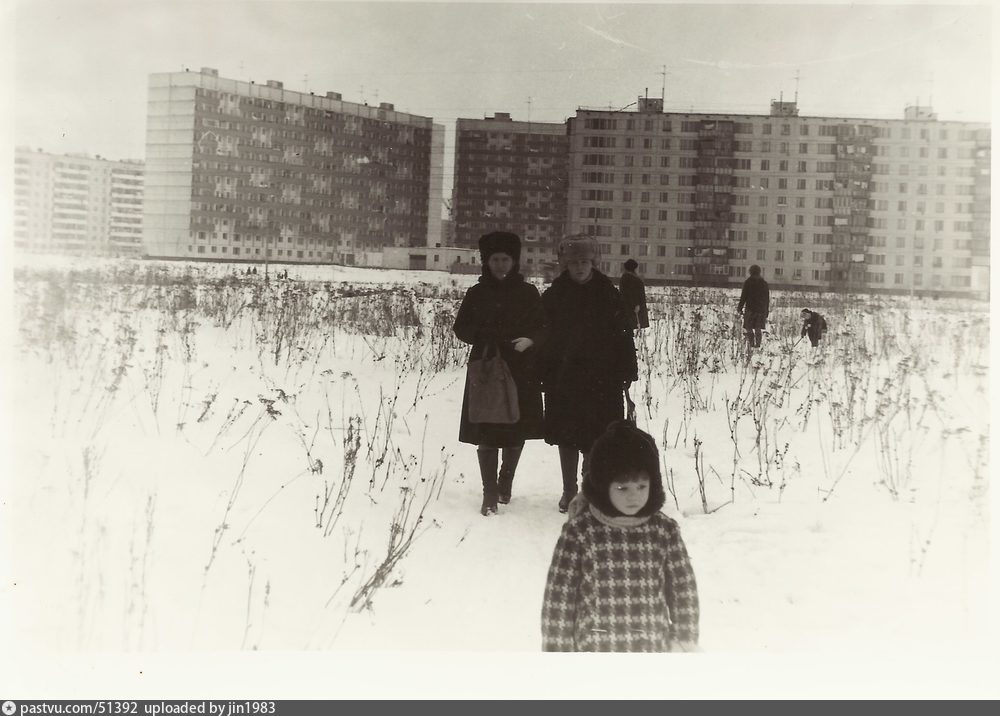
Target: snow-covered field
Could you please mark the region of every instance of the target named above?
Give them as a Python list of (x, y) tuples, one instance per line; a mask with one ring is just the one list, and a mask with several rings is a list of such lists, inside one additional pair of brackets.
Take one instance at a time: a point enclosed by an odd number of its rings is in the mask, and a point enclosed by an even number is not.
[[(450, 332), (458, 302), (475, 277), (422, 272), (288, 266), (290, 282), (269, 280), (226, 265), (32, 258), (19, 258), (14, 271), (14, 358), (10, 435), (12, 471), (4, 480), (2, 518), (10, 574), (0, 592), (11, 635), (26, 659), (69, 654), (205, 654), (231, 650), (338, 655), (348, 663), (393, 651), (392, 663), (417, 664), (443, 651), (466, 654), (456, 673), (498, 652), (538, 652), (541, 597), (550, 556), (564, 517), (555, 510), (560, 490), (557, 450), (539, 441), (527, 444), (514, 485), (514, 499), (495, 517), (481, 518), (475, 448), (456, 442), (467, 349)], [(679, 520), (700, 586), (703, 655), (650, 657), (682, 674), (718, 654), (744, 670), (778, 654), (802, 669), (802, 657), (883, 663), (952, 653), (958, 661), (985, 649), (993, 616), (989, 564), (989, 307), (973, 302), (772, 293), (772, 322), (762, 351), (745, 362), (734, 323), (735, 291), (651, 288), (651, 328), (641, 335), (639, 383), (632, 387), (640, 425), (658, 439), (669, 490), (667, 510)], [(832, 327), (822, 350), (797, 342), (799, 308), (822, 311)], [(544, 657), (519, 653), (518, 670)], [(783, 694), (778, 674), (763, 683)]]

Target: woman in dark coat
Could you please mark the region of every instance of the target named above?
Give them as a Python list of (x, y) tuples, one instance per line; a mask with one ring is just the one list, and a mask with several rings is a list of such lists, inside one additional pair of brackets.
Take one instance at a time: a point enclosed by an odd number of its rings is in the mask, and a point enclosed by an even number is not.
[(583, 473), (588, 471), (588, 453), (594, 441), (613, 421), (622, 419), (624, 411), (624, 392), (630, 382), (637, 380), (637, 364), (635, 348), (624, 302), (619, 292), (609, 278), (593, 267), (599, 253), (596, 240), (589, 236), (570, 236), (559, 245), (559, 258), (564, 270), (541, 297), (550, 332), (541, 357), (541, 373), (545, 398), (545, 441), (559, 447), (563, 486), (559, 509), (563, 513), (577, 492), (577, 469), (580, 452), (584, 454)]
[[(454, 331), (459, 340), (472, 345), (469, 361), (481, 358), (488, 346), (496, 346), (509, 368), (517, 388), (520, 420), (512, 424), (474, 423), (469, 420), (469, 388), (467, 382), (463, 399), (459, 438), (461, 442), (477, 445), (483, 488), (482, 515), (496, 514), (498, 502), (506, 504), (510, 501), (513, 479), (525, 439), (541, 439), (543, 426), (541, 391), (535, 373), (535, 357), (545, 338), (545, 319), (538, 290), (519, 273), (520, 240), (517, 235), (505, 232), (494, 232), (480, 237), (479, 245), (483, 268), (479, 282), (468, 290), (456, 317)], [(502, 448), (502, 463), (498, 469)]]

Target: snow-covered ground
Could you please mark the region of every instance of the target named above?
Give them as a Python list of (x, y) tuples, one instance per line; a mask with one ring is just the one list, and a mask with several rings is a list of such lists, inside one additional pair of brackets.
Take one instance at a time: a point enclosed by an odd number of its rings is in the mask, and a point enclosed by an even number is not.
[[(539, 612), (548, 562), (564, 518), (556, 509), (561, 484), (556, 449), (538, 441), (525, 447), (511, 503), (490, 519), (478, 515), (480, 488), (474, 447), (456, 442), (467, 349), (450, 334), (454, 311), (474, 276), (336, 267), (271, 266), (272, 280), (244, 276), (242, 266), (31, 257), (15, 265), (15, 338), (10, 437), (14, 470), (4, 481), (2, 519), (10, 569), (0, 594), (13, 642), (28, 661), (97, 653), (142, 656), (147, 664), (168, 653), (196, 660), (223, 650), (310, 654), (348, 669), (373, 662), (404, 665), (403, 670), (364, 672), (374, 683), (401, 683), (432, 662), (457, 674), (516, 651), (516, 667), (501, 658), (482, 691), (466, 683), (454, 695), (516, 696), (510, 681), (536, 668), (553, 672), (560, 695), (596, 693), (577, 676), (601, 657), (563, 657), (559, 665), (539, 654)], [(642, 334), (640, 382), (632, 387), (640, 426), (656, 436), (671, 489), (666, 510), (679, 520), (700, 587), (703, 655), (651, 657), (637, 666), (703, 676), (709, 663), (746, 673), (777, 656), (790, 676), (808, 659), (831, 659), (849, 667), (868, 657), (883, 666), (866, 676), (887, 685), (899, 664), (951, 654), (953, 665), (987, 647), (993, 610), (989, 564), (989, 343), (987, 306), (968, 302), (774, 293), (771, 331), (761, 352), (745, 362), (733, 324), (734, 291), (650, 288), (652, 327)], [(798, 310), (806, 304), (826, 315), (832, 329), (821, 351), (798, 342)], [(333, 685), (328, 695), (356, 695), (363, 676)], [(770, 673), (759, 695), (784, 696), (781, 677)], [(662, 697), (674, 696), (679, 682), (664, 682)], [(908, 681), (921, 671), (915, 666), (898, 677)], [(292, 282), (272, 279), (286, 267)]]

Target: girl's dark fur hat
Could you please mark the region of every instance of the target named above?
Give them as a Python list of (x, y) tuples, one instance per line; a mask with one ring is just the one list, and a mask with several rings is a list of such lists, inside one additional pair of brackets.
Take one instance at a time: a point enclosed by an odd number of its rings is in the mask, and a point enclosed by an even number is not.
[(760, 266), (756, 264), (750, 266), (749, 273), (751, 276), (755, 276), (760, 275), (762, 271)]
[(609, 491), (610, 485), (616, 478), (633, 475), (640, 471), (645, 472), (650, 478), (649, 500), (636, 516), (651, 516), (665, 504), (665, 496), (660, 468), (659, 456), (655, 441), (651, 436), (625, 420), (619, 420), (610, 424), (603, 434), (594, 443), (589, 454), (589, 471), (583, 482), (583, 492), (590, 503), (608, 516), (623, 516), (610, 502)]
[(633, 259), (629, 259), (623, 263), (623, 268), (628, 271), (635, 271), (638, 267), (638, 263)]
[(481, 236), (479, 240), (479, 247), (482, 263), (485, 265), (492, 254), (497, 253), (503, 253), (508, 255), (514, 260), (515, 264), (519, 264), (520, 250), (520, 240), (519, 236), (513, 233), (500, 231), (496, 231)]

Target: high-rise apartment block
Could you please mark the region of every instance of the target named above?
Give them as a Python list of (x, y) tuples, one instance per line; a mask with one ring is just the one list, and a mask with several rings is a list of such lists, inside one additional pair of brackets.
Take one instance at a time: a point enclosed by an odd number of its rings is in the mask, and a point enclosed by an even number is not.
[(126, 256), (140, 254), (142, 232), (143, 162), (129, 160), (117, 161), (83, 155), (61, 155), (17, 147), (14, 158), (14, 247), (20, 251), (55, 252), (81, 255)]
[(453, 199), (456, 246), (475, 247), (480, 236), (494, 230), (510, 231), (519, 235), (523, 241), (521, 261), (522, 269), (530, 272), (552, 257), (553, 246), (565, 235), (567, 198), (569, 147), (565, 124), (515, 121), (506, 113), (495, 113), (494, 117), (481, 120), (458, 119), (456, 125), (455, 178)]
[(663, 112), (662, 99), (639, 98), (637, 111), (580, 110), (568, 121), (570, 142), (568, 232), (593, 234), (602, 245), (601, 269), (615, 274), (627, 258), (634, 258), (647, 278), (701, 285), (738, 285), (750, 264), (760, 264), (772, 285), (808, 288), (985, 294), (988, 284), (990, 176), (989, 124), (941, 121), (925, 107), (907, 108), (904, 120), (799, 117), (795, 102), (772, 102), (770, 115), (731, 115)]
[(191, 258), (318, 263), (328, 262), (380, 266), (383, 247), (428, 246), (440, 241), (441, 169), (443, 165), (443, 129), (429, 118), (398, 112), (387, 102), (375, 107), (345, 101), (334, 91), (322, 96), (283, 89), (282, 82), (269, 81), (264, 85), (221, 78), (215, 69), (204, 68), (199, 72), (154, 73), (149, 78), (144, 252), (151, 257)]

